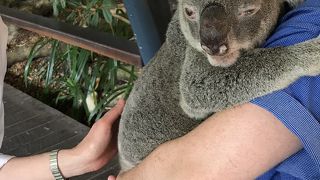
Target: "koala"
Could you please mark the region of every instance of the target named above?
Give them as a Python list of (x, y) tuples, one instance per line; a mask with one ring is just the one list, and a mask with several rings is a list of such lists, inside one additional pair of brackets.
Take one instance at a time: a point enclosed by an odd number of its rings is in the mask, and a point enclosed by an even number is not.
[(300, 77), (306, 75), (316, 75), (320, 73), (320, 38), (289, 47), (284, 47), (261, 49), (255, 47), (262, 44), (275, 27), (284, 10), (284, 3), (292, 3), (296, 5), (299, 1), (261, 0), (178, 0), (178, 10), (173, 17), (167, 31), (167, 39), (150, 63), (143, 69), (143, 73), (136, 82), (128, 99), (120, 121), (118, 139), (119, 158), (122, 171), (126, 171), (140, 163), (147, 155), (164, 142), (181, 137), (196, 127), (209, 116), (224, 109), (246, 102), (258, 97), (286, 87)]
[[(213, 113), (233, 105), (242, 103), (253, 98), (285, 87), (291, 83), (293, 79), (288, 79), (289, 74), (285, 74), (287, 81), (279, 80), (280, 74), (272, 72), (274, 69), (266, 69), (267, 66), (282, 60), (279, 56), (288, 55), (285, 48), (281, 54), (279, 49), (277, 53), (268, 53), (270, 49), (264, 50), (253, 49), (262, 45), (273, 30), (277, 24), (278, 20), (284, 13), (287, 5), (294, 5), (294, 3), (301, 3), (301, 1), (269, 0), (270, 1), (260, 0), (214, 1), (180, 0), (178, 6), (178, 10), (181, 30), (187, 42), (184, 64), (180, 78), (180, 87), (181, 99), (180, 104), (184, 111), (189, 117), (202, 119)], [(271, 60), (264, 68), (254, 68), (259, 67), (257, 63), (266, 63), (259, 58), (262, 53), (264, 59)], [(239, 77), (241, 69), (246, 69), (246, 72), (256, 79), (251, 79), (244, 76)], [(204, 63), (201, 56), (205, 56), (210, 64), (203, 64), (199, 66), (194, 66), (193, 63)], [(287, 64), (279, 67), (278, 72), (285, 73), (292, 71), (279, 71), (283, 67), (287, 68), (291, 67)], [(247, 57), (256, 57), (255, 61), (251, 61), (242, 60)], [(237, 91), (242, 98), (233, 97)], [(224, 88), (204, 88), (213, 86)], [(255, 84), (260, 86), (246, 86), (251, 84)], [(271, 70), (265, 73), (264, 70)], [(289, 63), (288, 59), (285, 63)], [(247, 98), (242, 99), (246, 95)], [(201, 59), (201, 62), (196, 61)]]

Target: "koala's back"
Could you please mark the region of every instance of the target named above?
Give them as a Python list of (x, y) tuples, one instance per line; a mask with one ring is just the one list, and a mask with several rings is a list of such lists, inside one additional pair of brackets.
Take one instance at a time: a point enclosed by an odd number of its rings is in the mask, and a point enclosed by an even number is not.
[[(199, 122), (188, 117), (183, 112), (179, 105), (179, 79), (181, 72), (181, 68), (184, 57), (181, 57), (181, 54), (185, 54), (185, 44), (184, 39), (180, 30), (178, 20), (173, 20), (167, 32), (168, 39), (154, 58), (145, 68), (142, 75), (136, 83), (132, 92), (128, 100), (120, 122), (118, 142), (119, 142), (119, 153), (122, 170), (125, 170), (134, 166), (138, 163), (154, 149), (160, 144), (164, 142), (181, 136), (192, 130)], [(181, 37), (170, 37), (170, 35), (177, 35), (178, 33)]]

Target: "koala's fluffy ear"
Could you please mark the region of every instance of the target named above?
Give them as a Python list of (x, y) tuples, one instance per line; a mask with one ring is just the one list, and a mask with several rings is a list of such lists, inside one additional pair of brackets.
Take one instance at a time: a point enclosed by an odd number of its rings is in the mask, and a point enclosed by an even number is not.
[(283, 0), (286, 2), (290, 5), (291, 8), (295, 8), (296, 7), (305, 1), (303, 0)]

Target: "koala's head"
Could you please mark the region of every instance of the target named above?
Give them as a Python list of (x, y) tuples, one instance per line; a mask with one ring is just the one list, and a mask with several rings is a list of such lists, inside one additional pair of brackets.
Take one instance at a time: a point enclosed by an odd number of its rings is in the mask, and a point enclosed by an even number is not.
[(207, 56), (210, 63), (214, 66), (219, 66), (226, 67), (235, 63), (240, 53), (240, 50), (246, 50), (251, 49), (260, 45), (264, 42), (277, 23), (278, 18), (284, 1), (280, 0), (178, 0), (178, 10), (181, 28), (186, 39), (190, 45)]

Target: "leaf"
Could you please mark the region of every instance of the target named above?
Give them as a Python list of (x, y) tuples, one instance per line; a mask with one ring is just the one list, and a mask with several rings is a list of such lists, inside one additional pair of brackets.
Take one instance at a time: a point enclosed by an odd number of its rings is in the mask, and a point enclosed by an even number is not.
[(76, 19), (76, 14), (77, 13), (73, 12), (71, 13), (67, 16), (66, 21), (74, 21), (75, 17)]
[(66, 7), (66, 0), (60, 0), (60, 4), (64, 10)]
[(59, 4), (58, 0), (54, 0), (53, 3), (52, 7), (53, 5), (53, 13), (56, 18), (59, 14), (59, 9), (58, 8)]
[(52, 43), (52, 47), (50, 59), (49, 58), (48, 64), (46, 76), (45, 81), (45, 88), (49, 88), (48, 87), (52, 80), (53, 71), (56, 59), (58, 55), (57, 54), (58, 47), (59, 45), (59, 41), (55, 40)]
[(112, 20), (113, 18), (109, 8), (103, 8), (102, 10), (105, 21), (109, 24), (113, 23), (112, 22)]
[(97, 27), (99, 23), (100, 17), (99, 18), (99, 13), (95, 13), (92, 17), (90, 23), (92, 27)]
[(24, 72), (24, 81), (26, 86), (27, 86), (29, 71), (30, 73), (30, 67), (33, 60), (37, 54), (41, 49), (42, 48), (50, 42), (49, 40), (42, 38), (40, 40), (36, 42), (34, 46), (32, 48), (28, 57), (27, 63), (26, 64)]
[(78, 58), (78, 61), (76, 62), (77, 66), (76, 74), (75, 79), (74, 77), (75, 82), (79, 82), (81, 76), (84, 70), (86, 64), (88, 60), (88, 58), (90, 54), (90, 52), (86, 50), (81, 50)]
[(87, 6), (88, 9), (92, 8), (95, 4), (98, 4), (96, 3), (100, 0), (91, 0), (89, 4)]
[[(95, 120), (97, 120), (101, 118), (103, 111), (104, 113), (107, 106), (108, 105), (115, 99), (122, 94), (126, 92), (124, 91), (120, 91), (118, 92), (113, 94), (102, 106), (103, 107), (98, 108), (100, 109), (100, 111), (97, 115)], [(89, 117), (89, 121), (90, 120), (92, 120), (93, 116), (92, 115), (92, 113)], [(92, 118), (90, 119), (90, 116)]]
[(103, 7), (106, 8), (111, 9), (109, 8), (114, 8), (115, 6), (115, 5), (114, 1), (110, 0), (103, 0)]
[(55, 102), (57, 105), (59, 101), (62, 101), (68, 99), (68, 96), (64, 95), (61, 94), (63, 93), (59, 93), (55, 101)]
[(75, 9), (80, 6), (81, 6), (81, 2), (77, 1), (67, 1), (68, 5), (69, 6), (73, 9)]

